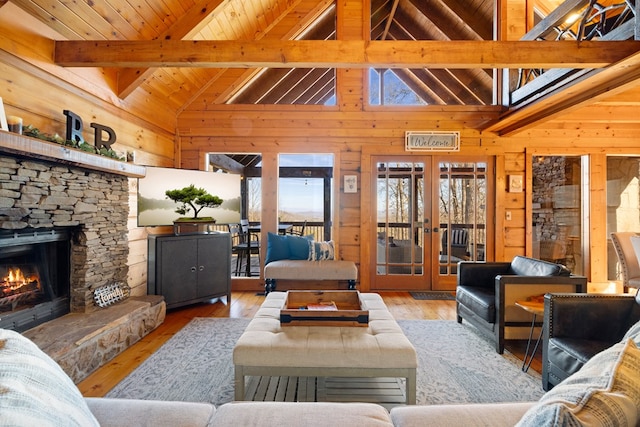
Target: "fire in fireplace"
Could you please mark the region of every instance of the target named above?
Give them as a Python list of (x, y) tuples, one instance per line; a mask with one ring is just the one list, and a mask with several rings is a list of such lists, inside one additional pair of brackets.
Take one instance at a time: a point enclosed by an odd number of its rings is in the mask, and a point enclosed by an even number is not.
[[(29, 264), (22, 267), (17, 266), (14, 268), (8, 266), (8, 274), (4, 277), (0, 277), (0, 308), (10, 304), (13, 311), (20, 302), (32, 299), (40, 299), (43, 294), (40, 284), (40, 280), (34, 264)], [(23, 275), (23, 268), (24, 268), (27, 273)]]
[(53, 229), (44, 231), (29, 230), (4, 232), (0, 233), (0, 327), (21, 332), (69, 312), (70, 262), (72, 230)]

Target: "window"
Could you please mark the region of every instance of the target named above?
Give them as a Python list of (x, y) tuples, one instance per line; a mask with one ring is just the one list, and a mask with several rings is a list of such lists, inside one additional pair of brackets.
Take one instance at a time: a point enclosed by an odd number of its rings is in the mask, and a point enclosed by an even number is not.
[(293, 224), (293, 231), (299, 233), (303, 231), (305, 235), (313, 235), (315, 240), (331, 240), (333, 163), (334, 159), (332, 154), (279, 154), (278, 208), (278, 215), (279, 223)]

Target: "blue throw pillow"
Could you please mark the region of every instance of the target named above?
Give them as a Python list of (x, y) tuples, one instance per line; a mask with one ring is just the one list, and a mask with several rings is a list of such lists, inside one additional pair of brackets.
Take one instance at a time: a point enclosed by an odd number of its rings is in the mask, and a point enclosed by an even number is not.
[(290, 256), (289, 245), (287, 241), (287, 236), (283, 236), (269, 232), (267, 235), (267, 252), (266, 254), (265, 265), (273, 261), (281, 260), (285, 259), (289, 259)]
[(309, 242), (313, 240), (313, 235), (303, 236), (286, 236), (289, 247), (289, 259), (294, 260), (308, 260), (309, 256)]

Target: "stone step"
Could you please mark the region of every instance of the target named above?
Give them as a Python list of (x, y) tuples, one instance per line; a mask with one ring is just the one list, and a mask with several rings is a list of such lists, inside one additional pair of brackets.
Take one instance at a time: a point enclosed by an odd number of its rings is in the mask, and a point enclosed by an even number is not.
[(166, 307), (163, 296), (149, 295), (138, 297), (132, 297), (120, 303), (88, 313), (71, 313), (40, 325), (22, 333), (59, 364), (75, 383), (80, 382), (91, 373), (105, 364), (127, 348), (137, 342), (164, 322)]

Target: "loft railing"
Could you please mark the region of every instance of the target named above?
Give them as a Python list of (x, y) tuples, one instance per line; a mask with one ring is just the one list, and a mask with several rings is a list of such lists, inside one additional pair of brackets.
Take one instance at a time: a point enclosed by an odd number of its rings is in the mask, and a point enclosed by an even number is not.
[[(530, 30), (521, 40), (573, 40), (577, 42), (591, 40), (631, 40), (635, 38), (636, 29), (635, 2), (631, 0), (621, 1), (614, 4), (589, 0), (567, 0)], [(534, 98), (540, 97), (576, 79), (592, 73), (593, 69), (521, 69), (517, 70), (505, 70), (508, 75), (505, 81), (509, 86), (510, 97), (509, 102), (510, 106), (516, 106)]]

